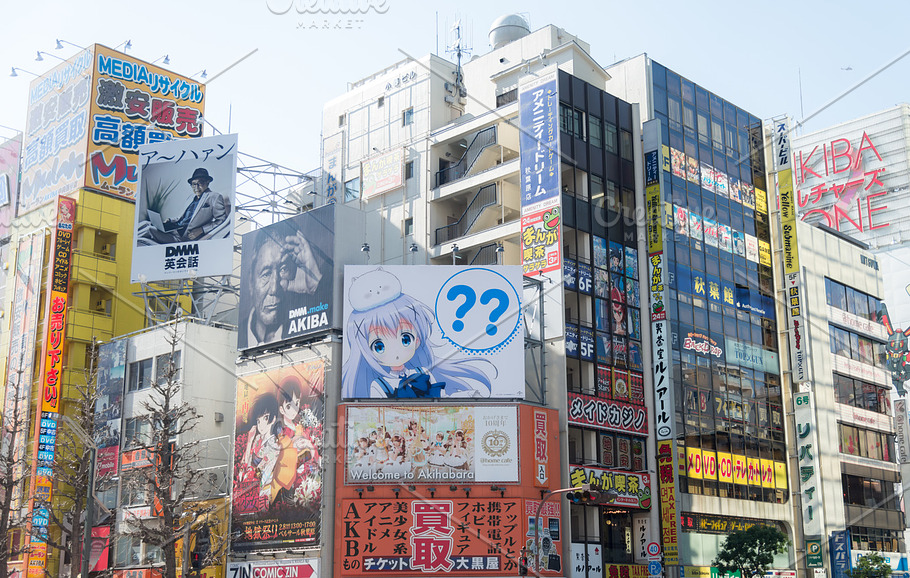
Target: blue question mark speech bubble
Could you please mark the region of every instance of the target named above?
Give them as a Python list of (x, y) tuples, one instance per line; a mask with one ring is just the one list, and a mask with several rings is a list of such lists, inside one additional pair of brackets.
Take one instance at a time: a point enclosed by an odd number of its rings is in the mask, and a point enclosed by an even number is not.
[(521, 300), (514, 284), (499, 272), (485, 268), (470, 268), (461, 270), (447, 279), (437, 294), (434, 311), (443, 337), (464, 352), (485, 355), (497, 352), (514, 339), (521, 325)]

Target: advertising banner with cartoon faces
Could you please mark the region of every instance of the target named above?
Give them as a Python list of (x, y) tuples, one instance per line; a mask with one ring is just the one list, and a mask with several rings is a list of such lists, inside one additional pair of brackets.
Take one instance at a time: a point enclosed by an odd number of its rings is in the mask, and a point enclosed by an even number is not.
[(342, 397), (346, 399), (487, 398), (523, 399), (524, 395), (524, 359), (521, 302), (521, 267), (394, 266), (345, 266)]

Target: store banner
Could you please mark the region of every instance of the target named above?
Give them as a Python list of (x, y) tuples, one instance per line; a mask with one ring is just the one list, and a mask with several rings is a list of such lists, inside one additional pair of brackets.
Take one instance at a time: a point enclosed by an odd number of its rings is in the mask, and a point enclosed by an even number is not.
[(347, 405), (345, 421), (345, 484), (406, 484), (519, 482), (518, 406), (461, 406), (441, 405), (373, 406)]
[(524, 275), (535, 275), (559, 269), (561, 265), (560, 220), (561, 193), (560, 182), (559, 120), (558, 69), (554, 66), (533, 76), (527, 75), (519, 87), (518, 96), (519, 104), (520, 152), (522, 265)]
[[(824, 523), (824, 515), (822, 501), (818, 436), (816, 431), (817, 423), (814, 400), (811, 392), (801, 392), (793, 395), (798, 451), (797, 455), (799, 471), (799, 486), (802, 494), (801, 507), (801, 515), (804, 534), (807, 538), (807, 549), (809, 544), (809, 538), (814, 538), (820, 547), (821, 540), (817, 537), (823, 535)], [(819, 552), (817, 557), (808, 551), (808, 567), (821, 567), (823, 558)]]
[(187, 139), (202, 136), (205, 86), (191, 79), (96, 44), (93, 67), (93, 84), (89, 109), (88, 144), (84, 174), (85, 187), (135, 201), (138, 191), (137, 177), (142, 165), (147, 162), (140, 147), (147, 144), (161, 143), (175, 139)]
[(319, 558), (303, 558), (301, 559), (264, 560), (244, 562), (230, 562), (227, 566), (227, 578), (312, 578), (318, 576)]
[(508, 499), (347, 499), (340, 502), (336, 536), (335, 576), (367, 576), (379, 573), (393, 573), (399, 576), (424, 575), (428, 573), (470, 576), (514, 576), (518, 574), (519, 557), (528, 537), (533, 537), (534, 533), (525, 531), (526, 523), (522, 500)]
[(661, 540), (664, 564), (675, 565), (679, 564), (678, 541), (679, 528), (676, 495), (676, 474), (673, 464), (676, 441), (671, 440), (657, 440), (657, 455), (660, 508)]
[(395, 150), (364, 160), (361, 165), (362, 191), (362, 199), (366, 200), (401, 187), (404, 182), (404, 149), (396, 148)]
[(802, 307), (802, 286), (800, 274), (796, 225), (798, 209), (793, 187), (789, 127), (789, 123), (786, 119), (782, 121), (775, 121), (774, 150), (780, 209), (782, 244), (783, 251), (785, 304), (789, 323), (789, 333), (791, 364), (791, 375), (793, 383), (800, 383), (808, 380), (808, 348), (805, 342), (807, 334)]
[(645, 473), (636, 473), (625, 470), (612, 470), (596, 467), (571, 466), (569, 474), (569, 487), (577, 487), (583, 484), (589, 484), (592, 490), (597, 490), (606, 501), (601, 503), (629, 508), (649, 509), (651, 505), (651, 496), (650, 475)]
[[(63, 360), (65, 350), (66, 323), (69, 312), (68, 295), (74, 226), (76, 215), (76, 204), (74, 199), (58, 196), (56, 221), (49, 265), (47, 300), (45, 311), (44, 340), (40, 377), (40, 411), (35, 415), (32, 478), (32, 495), (46, 503), (51, 503), (53, 488), (52, 468), (55, 458), (58, 418), (61, 411)], [(31, 503), (31, 527), (30, 546), (32, 550), (28, 558), (28, 576), (38, 578), (43, 576), (46, 569), (47, 553), (46, 539), (50, 515), (41, 504), (34, 499)]]
[(600, 399), (593, 396), (568, 392), (568, 419), (569, 423), (582, 425), (610, 431), (634, 433), (644, 435), (648, 434), (647, 408), (613, 400)]

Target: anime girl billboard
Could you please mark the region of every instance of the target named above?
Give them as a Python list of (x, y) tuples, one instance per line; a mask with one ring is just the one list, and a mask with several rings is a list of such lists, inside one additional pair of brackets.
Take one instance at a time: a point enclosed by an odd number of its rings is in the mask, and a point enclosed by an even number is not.
[(369, 266), (346, 266), (345, 270), (344, 311), (344, 359), (342, 373), (342, 398), (410, 399), (423, 398), (524, 398), (524, 356), (520, 292), (521, 284), (521, 267)]
[(232, 526), (234, 548), (246, 551), (318, 543), (322, 484), (322, 469), (321, 458), (323, 443), (324, 404), (323, 399), (325, 366), (323, 360), (315, 360), (240, 378), (238, 384), (232, 503)]

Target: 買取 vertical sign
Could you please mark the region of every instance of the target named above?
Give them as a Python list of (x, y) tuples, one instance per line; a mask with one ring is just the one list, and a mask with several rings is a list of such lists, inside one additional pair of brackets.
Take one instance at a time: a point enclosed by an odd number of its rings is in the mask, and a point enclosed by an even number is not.
[(519, 90), (521, 211), (521, 229), (523, 275), (535, 275), (561, 269), (561, 242), (559, 123), (558, 72), (555, 66), (550, 71), (527, 77), (530, 81), (522, 83)]
[(794, 195), (788, 121), (784, 120), (774, 122), (774, 161), (777, 174), (784, 265), (785, 303), (789, 325), (789, 333), (792, 380), (794, 384), (808, 381), (808, 352), (805, 342), (806, 333), (802, 308), (803, 304), (801, 289), (796, 225), (797, 219), (797, 205)]

